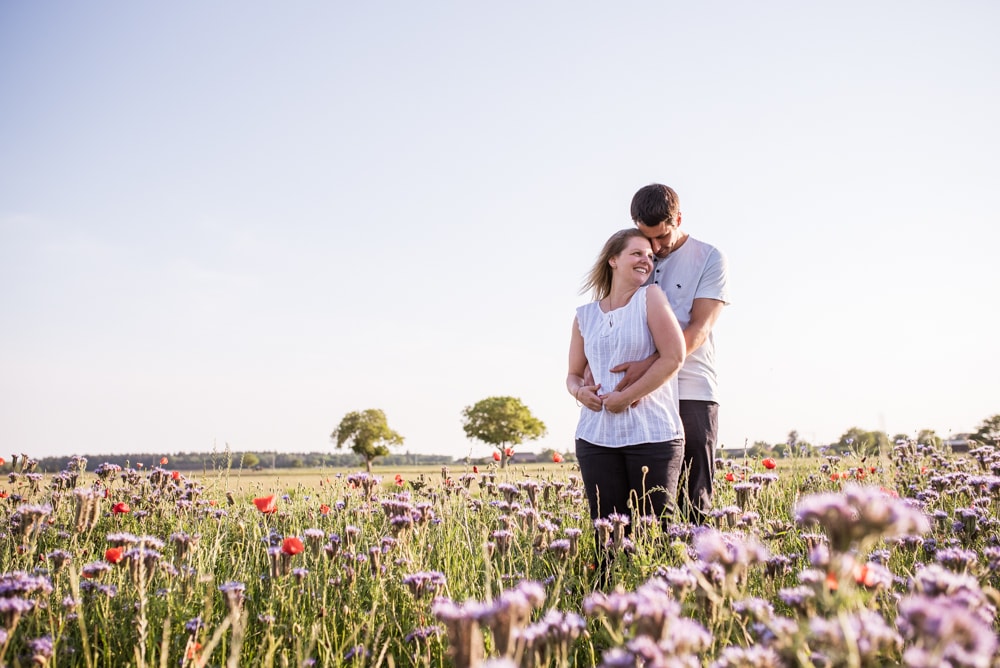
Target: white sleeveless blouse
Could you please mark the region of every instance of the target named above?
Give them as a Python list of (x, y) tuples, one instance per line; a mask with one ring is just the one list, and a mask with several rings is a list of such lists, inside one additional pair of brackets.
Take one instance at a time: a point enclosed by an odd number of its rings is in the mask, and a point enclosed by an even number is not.
[[(577, 308), (577, 320), (584, 342), (585, 355), (596, 383), (600, 384), (599, 394), (611, 393), (625, 373), (611, 373), (609, 369), (623, 362), (643, 360), (655, 352), (656, 348), (647, 322), (646, 294), (647, 286), (640, 287), (626, 305), (607, 313), (603, 313), (597, 300)], [(669, 381), (640, 400), (637, 405), (617, 414), (605, 410), (594, 411), (584, 406), (581, 411), (575, 437), (599, 446), (614, 447), (674, 440), (684, 436), (679, 413), (676, 373)]]

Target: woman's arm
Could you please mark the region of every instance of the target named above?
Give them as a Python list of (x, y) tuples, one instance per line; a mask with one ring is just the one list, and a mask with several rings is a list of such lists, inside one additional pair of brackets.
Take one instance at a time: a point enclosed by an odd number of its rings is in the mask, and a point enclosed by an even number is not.
[(604, 397), (604, 407), (614, 413), (622, 412), (631, 404), (655, 390), (679, 371), (686, 355), (686, 348), (683, 333), (664, 293), (658, 289), (646, 289), (647, 324), (657, 350), (658, 356), (646, 373), (633, 384), (621, 391), (612, 392)]
[(600, 389), (600, 385), (588, 384), (585, 378), (587, 363), (584, 348), (584, 342), (577, 319), (574, 318), (569, 354), (569, 368), (566, 383), (568, 391), (582, 404), (592, 410), (598, 411), (602, 409), (602, 402), (596, 393)]

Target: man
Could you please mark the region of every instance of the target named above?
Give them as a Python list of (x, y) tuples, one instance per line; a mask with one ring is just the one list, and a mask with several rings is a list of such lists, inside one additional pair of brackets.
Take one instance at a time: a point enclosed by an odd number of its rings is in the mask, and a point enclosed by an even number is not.
[[(682, 328), (687, 348), (687, 357), (678, 375), (680, 414), (685, 433), (685, 455), (684, 466), (687, 471), (687, 486), (680, 490), (679, 506), (683, 516), (694, 523), (702, 523), (712, 506), (715, 449), (718, 429), (718, 391), (715, 364), (715, 348), (712, 329), (729, 299), (726, 258), (717, 248), (693, 238), (681, 228), (681, 215), (678, 196), (672, 188), (661, 184), (651, 184), (636, 191), (631, 204), (631, 216), (638, 228), (651, 242), (657, 259), (654, 272), (649, 281), (663, 289)], [(625, 373), (616, 390), (624, 389), (642, 375), (655, 359), (649, 359), (616, 366), (612, 371)]]

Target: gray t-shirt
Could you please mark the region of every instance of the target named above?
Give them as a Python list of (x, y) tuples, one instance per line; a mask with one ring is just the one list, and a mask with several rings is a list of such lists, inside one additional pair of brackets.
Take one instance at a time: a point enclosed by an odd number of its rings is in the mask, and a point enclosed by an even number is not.
[[(657, 260), (650, 282), (654, 282), (663, 290), (682, 329), (686, 328), (690, 322), (693, 300), (701, 298), (715, 299), (729, 304), (727, 261), (723, 253), (713, 246), (695, 239), (689, 235), (683, 244), (665, 258)], [(678, 375), (680, 400), (700, 400), (718, 402), (718, 391), (714, 337), (711, 331), (704, 343), (687, 357)]]

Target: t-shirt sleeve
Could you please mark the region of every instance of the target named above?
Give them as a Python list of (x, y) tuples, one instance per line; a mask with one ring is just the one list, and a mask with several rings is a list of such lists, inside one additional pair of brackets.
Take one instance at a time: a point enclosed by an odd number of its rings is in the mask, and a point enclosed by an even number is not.
[(730, 304), (730, 294), (728, 286), (728, 264), (725, 255), (717, 249), (713, 248), (707, 259), (694, 299), (705, 298), (718, 300)]

